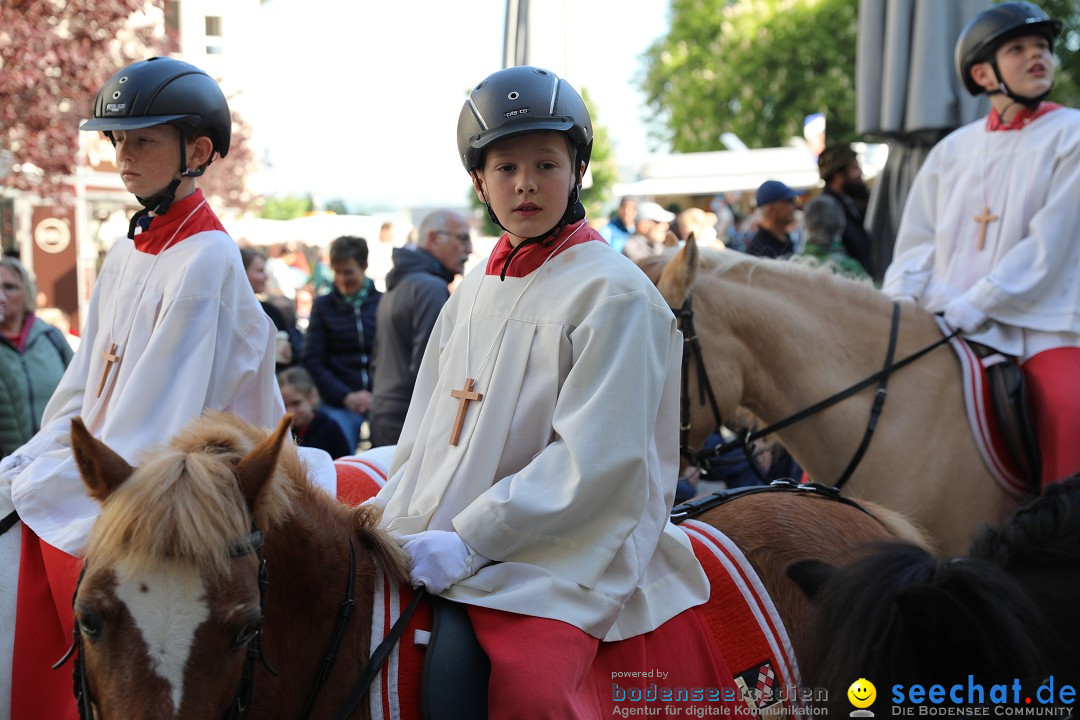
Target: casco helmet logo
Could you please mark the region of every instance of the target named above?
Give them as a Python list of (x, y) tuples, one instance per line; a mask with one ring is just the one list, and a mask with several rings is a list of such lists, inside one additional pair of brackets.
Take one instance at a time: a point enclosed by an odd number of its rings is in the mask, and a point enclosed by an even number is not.
[(527, 114), (530, 108), (526, 107), (509, 111), (504, 114), (504, 117), (508, 117), (507, 118), (523, 114)]
[(124, 112), (126, 109), (126, 103), (108, 103), (106, 106), (106, 112), (111, 113)]

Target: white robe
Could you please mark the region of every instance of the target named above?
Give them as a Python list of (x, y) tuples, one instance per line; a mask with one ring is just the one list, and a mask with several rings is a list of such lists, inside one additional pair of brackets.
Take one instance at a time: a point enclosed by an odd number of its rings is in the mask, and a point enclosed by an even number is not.
[[(136, 251), (132, 240), (125, 238), (116, 243), (106, 258), (93, 293), (79, 349), (46, 408), (41, 431), (0, 465), (5, 477), (12, 481), (12, 498), (22, 520), (42, 539), (69, 554), (80, 555), (100, 505), (86, 494), (70, 449), (70, 420), (80, 415), (89, 431), (134, 464), (141, 450), (164, 443), (205, 409), (229, 411), (258, 426), (273, 427), (285, 411), (274, 375), (274, 331), (252, 292), (233, 239), (219, 231), (206, 231), (190, 236), (156, 256)], [(96, 397), (104, 363), (102, 353), (114, 342), (118, 343), (119, 364), (112, 367), (103, 393)]]
[[(985, 120), (976, 121), (952, 133), (933, 148), (913, 184), (902, 217), (893, 260), (884, 277), (883, 290), (893, 297), (914, 297), (930, 311), (989, 321), (967, 336), (1009, 354), (1026, 358), (1048, 347), (1080, 345), (1080, 137), (1080, 111), (1060, 107), (1037, 118), (1020, 130), (987, 131)], [(980, 224), (973, 219), (987, 207), (999, 219), (988, 224), (985, 249), (978, 250)]]
[[(678, 613), (707, 600), (709, 584), (684, 534), (668, 522), (678, 471), (678, 423), (681, 341), (672, 313), (656, 289), (636, 266), (599, 240), (573, 246), (550, 259), (503, 323), (531, 276), (501, 280), (478, 267), (466, 277), (445, 306), (429, 340), (389, 481), (374, 501), (384, 505), (383, 524), (394, 533), (409, 534), (429, 529), (456, 530), (473, 549), (496, 561), (443, 593), (454, 601), (568, 622), (599, 639), (619, 640), (653, 630)], [(448, 445), (459, 403), (449, 392), (460, 388), (468, 375), (484, 400), (469, 404), (458, 447)]]

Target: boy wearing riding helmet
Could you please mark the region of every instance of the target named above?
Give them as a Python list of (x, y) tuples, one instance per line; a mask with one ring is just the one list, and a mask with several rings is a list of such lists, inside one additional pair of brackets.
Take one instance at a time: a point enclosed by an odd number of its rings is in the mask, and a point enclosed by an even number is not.
[(956, 46), (956, 72), (969, 94), (988, 94), (993, 108), (986, 118), (959, 129), (935, 146), (915, 179), (902, 218), (893, 261), (885, 276), (883, 290), (894, 297), (913, 299), (975, 341), (1021, 360), (1040, 445), (1043, 484), (1065, 478), (1080, 469), (1080, 443), (1076, 443), (1076, 418), (1080, 416), (1080, 271), (1080, 111), (1046, 101), (1055, 74), (1052, 47), (1062, 24), (1028, 1), (994, 5), (975, 16), (963, 30)]
[(384, 507), (383, 524), (402, 540), (414, 585), (465, 605), (491, 663), (489, 717), (593, 718), (613, 714), (613, 672), (644, 671), (643, 660), (671, 675), (659, 684), (674, 687), (733, 687), (731, 676), (708, 642), (709, 633), (695, 607), (708, 599), (708, 582), (684, 534), (668, 522), (678, 471), (678, 401), (682, 344), (672, 313), (645, 275), (588, 226), (579, 196), (594, 137), (589, 114), (577, 91), (550, 71), (517, 66), (496, 72), (475, 87), (460, 114), (457, 132), (459, 155), (492, 219), (505, 229), (486, 265), (468, 273), (443, 309), (428, 344), (388, 481), (375, 501)]
[(171, 58), (153, 58), (127, 66), (109, 79), (97, 97), (93, 115), (80, 129), (104, 132), (114, 144), (122, 181), (143, 207), (132, 218), (128, 235), (110, 248), (94, 287), (79, 349), (46, 408), (40, 432), (0, 464), (2, 480), (11, 483), (12, 500), (24, 525), (15, 655), (13, 717), (54, 719), (74, 716), (70, 679), (49, 669), (71, 642), (71, 600), (84, 544), (100, 506), (84, 489), (69, 440), (72, 417), (80, 417), (90, 432), (133, 463), (139, 450), (165, 442), (206, 409), (233, 412), (254, 425), (273, 427), (285, 412), (275, 379), (275, 332), (251, 290), (236, 247), (195, 183), (215, 157), (228, 154), (232, 120), (226, 100), (216, 82), (198, 68)]

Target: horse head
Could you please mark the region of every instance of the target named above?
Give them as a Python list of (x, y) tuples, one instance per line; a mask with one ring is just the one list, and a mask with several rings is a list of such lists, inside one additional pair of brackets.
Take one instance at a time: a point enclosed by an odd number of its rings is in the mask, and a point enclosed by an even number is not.
[(987, 682), (1004, 682), (1014, 677), (1028, 680), (1044, 678), (1047, 666), (1040, 650), (1041, 615), (1032, 609), (1032, 599), (1016, 580), (994, 564), (974, 558), (941, 559), (910, 543), (882, 543), (846, 567), (838, 568), (819, 560), (801, 560), (787, 566), (786, 573), (814, 603), (807, 653), (801, 660), (806, 685), (827, 688), (833, 711), (848, 712), (845, 693), (853, 678), (863, 677), (892, 685), (964, 683), (969, 674)]
[(1043, 649), (1059, 684), (1080, 685), (1080, 668), (1076, 661), (1076, 653), (1080, 643), (1080, 625), (1075, 618), (1075, 600), (1080, 594), (1080, 474), (1049, 486), (1039, 495), (1008, 517), (1000, 527), (985, 528), (973, 542), (969, 554), (1000, 566), (1019, 581), (1033, 598), (1034, 604), (1052, 622), (1052, 630), (1045, 635)]
[(98, 718), (221, 718), (243, 701), (242, 686), (257, 653), (263, 610), (260, 549), (262, 537), (252, 526), (266, 528), (282, 519), (303, 470), (288, 437), (291, 416), (285, 415), (275, 432), (262, 439), (255, 429), (221, 414), (202, 418), (135, 467), (87, 431), (80, 419), (72, 422), (72, 450), (88, 492), (102, 503), (102, 510), (89, 539), (84, 569), (74, 603), (77, 642), (80, 652), (76, 673)]

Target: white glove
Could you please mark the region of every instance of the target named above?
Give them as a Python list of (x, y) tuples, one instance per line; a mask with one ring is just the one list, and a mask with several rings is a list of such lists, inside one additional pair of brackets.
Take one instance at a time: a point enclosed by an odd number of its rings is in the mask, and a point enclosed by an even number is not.
[(430, 530), (415, 534), (402, 536), (398, 539), (408, 558), (410, 580), (413, 587), (418, 588), (424, 585), (430, 593), (439, 594), (455, 583), (472, 575), (478, 570), (492, 561), (469, 547), (456, 532)]
[(959, 329), (962, 333), (969, 334), (975, 331), (988, 320), (988, 316), (961, 296), (950, 302), (946, 307), (944, 315), (946, 322), (951, 326)]

